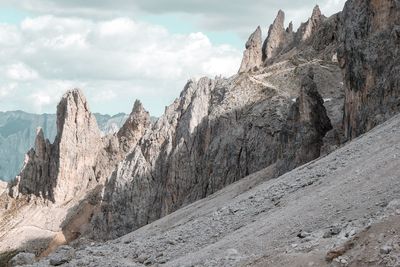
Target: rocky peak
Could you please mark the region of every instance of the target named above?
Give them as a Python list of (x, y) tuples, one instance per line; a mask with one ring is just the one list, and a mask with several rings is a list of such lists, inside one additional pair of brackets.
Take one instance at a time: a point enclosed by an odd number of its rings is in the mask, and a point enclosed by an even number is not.
[(44, 155), (46, 150), (46, 143), (43, 131), (41, 127), (37, 128), (35, 143), (35, 151), (37, 155), (39, 158), (43, 158)]
[(260, 26), (258, 26), (256, 30), (250, 36), (245, 46), (246, 50), (244, 51), (243, 56), (242, 62), (239, 71), (239, 73), (243, 72), (247, 72), (252, 69), (257, 68), (262, 65), (262, 34)]
[(300, 41), (304, 42), (308, 40), (317, 30), (323, 20), (323, 16), (318, 5), (317, 4), (314, 8), (311, 16), (306, 23), (301, 24), (301, 25), (298, 31), (298, 34), (300, 34)]
[(286, 32), (290, 34), (294, 33), (293, 32), (293, 22), (291, 21), (286, 29)]
[(281, 10), (280, 9), (273, 23), (269, 28), (268, 35), (263, 45), (263, 61), (266, 61), (274, 57), (281, 51), (286, 40), (286, 32), (284, 27), (285, 13)]
[[(80, 89), (74, 89), (66, 92), (63, 96), (57, 107), (57, 132), (56, 143), (58, 138), (60, 142), (65, 138), (69, 138), (72, 136), (63, 136), (65, 128), (67, 129), (67, 133), (71, 135), (71, 132), (80, 132), (87, 131), (96, 136), (100, 136), (100, 132), (98, 128), (96, 120), (89, 110), (87, 101), (83, 93)], [(77, 139), (78, 139), (78, 136), (73, 136)]]
[(102, 147), (101, 135), (94, 116), (90, 113), (86, 99), (83, 94), (79, 89), (73, 89), (64, 94), (60, 102), (57, 107), (57, 135), (53, 144), (44, 139), (44, 135), (41, 129), (38, 130), (35, 144), (35, 148), (28, 152), (24, 166), (19, 176), (18, 190), (17, 194), (36, 195), (52, 201), (60, 203), (76, 198), (80, 194), (84, 194), (91, 186), (95, 182), (93, 170), (97, 156)]
[(131, 113), (126, 121), (122, 127), (117, 134), (121, 147), (124, 151), (128, 151), (131, 147), (132, 149), (142, 136), (144, 134), (145, 130), (149, 128), (151, 124), (150, 117), (149, 113), (145, 110), (142, 104), (139, 100), (136, 100), (133, 108)]

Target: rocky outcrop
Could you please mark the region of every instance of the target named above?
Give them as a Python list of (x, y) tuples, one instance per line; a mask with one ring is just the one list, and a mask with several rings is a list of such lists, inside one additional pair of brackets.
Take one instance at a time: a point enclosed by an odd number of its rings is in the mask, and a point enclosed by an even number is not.
[[(280, 160), (290, 160), (288, 154), (296, 159), (290, 164), (280, 164), (274, 175), (284, 172), (319, 156), (319, 149), (322, 145), (322, 139), (330, 125), (322, 100), (311, 77), (303, 84), (298, 102), (294, 103), (287, 92), (266, 86), (253, 77), (240, 75), (227, 79), (212, 80), (204, 77), (197, 82), (192, 80), (187, 83), (179, 99), (167, 108), (165, 114), (156, 122), (151, 131), (147, 131), (138, 143), (118, 166), (106, 184), (101, 211), (92, 221), (93, 237), (112, 238), (136, 229), (199, 199), (203, 198), (236, 181), (267, 166), (272, 166)], [(283, 136), (286, 129), (290, 129), (290, 134)], [(290, 153), (281, 153), (289, 149)]]
[(341, 27), (340, 36), (341, 46), (338, 54), (340, 66), (343, 70), (346, 93), (345, 97), (344, 124), (346, 138), (353, 138), (367, 131), (396, 113), (400, 110), (400, 84), (399, 80), (400, 72), (400, 3), (396, 0), (369, 1), (357, 0), (348, 0), (341, 15)]
[(283, 11), (281, 10), (280, 9), (273, 23), (269, 28), (268, 35), (263, 45), (263, 61), (267, 61), (278, 55), (281, 50), (282, 50), (284, 45), (287, 44), (286, 38), (286, 34), (287, 34), (284, 27), (285, 15)]
[[(9, 111), (7, 112), (0, 112), (0, 180), (10, 181), (18, 175), (23, 165), (25, 155), (31, 148), (35, 146), (36, 130), (38, 127), (42, 128), (45, 137), (49, 139), (50, 142), (53, 142), (57, 133), (56, 120), (56, 114), (33, 114), (20, 111)], [(126, 120), (128, 115), (122, 113), (112, 116), (95, 113), (96, 120), (103, 136), (117, 132)]]
[(134, 147), (143, 135), (147, 129), (151, 127), (150, 115), (143, 107), (142, 103), (138, 100), (136, 100), (133, 109), (131, 113), (124, 124), (121, 128), (117, 133), (118, 140), (122, 150), (126, 153), (127, 152)]
[(6, 190), (8, 185), (7, 182), (0, 181), (0, 195), (4, 193), (2, 192), (6, 192), (4, 191)]
[(246, 50), (244, 51), (243, 56), (242, 62), (239, 71), (239, 73), (243, 72), (247, 72), (255, 68), (257, 68), (261, 66), (262, 62), (262, 34), (260, 26), (258, 26), (255, 32), (251, 34), (245, 46)]
[(321, 148), (323, 145), (323, 139), (328, 131), (332, 129), (331, 123), (324, 106), (324, 101), (318, 91), (317, 86), (314, 80), (314, 73), (311, 67), (307, 74), (302, 78), (301, 83), (300, 95), (297, 99), (295, 104), (291, 108), (288, 117), (286, 126), (281, 133), (281, 142), (282, 148), (279, 150), (283, 152), (278, 163), (277, 172), (277, 176), (282, 174), (314, 159), (319, 157), (321, 153)]
[(308, 40), (318, 29), (320, 26), (322, 22), (324, 17), (322, 14), (318, 5), (317, 4), (314, 8), (311, 16), (306, 23), (302, 23), (298, 31), (297, 32), (297, 37), (299, 42), (304, 42)]
[(84, 193), (89, 189), (97, 182), (93, 168), (100, 150), (102, 149), (102, 142), (101, 135), (94, 117), (89, 111), (87, 102), (81, 91), (74, 89), (66, 93), (58, 105), (57, 110), (57, 135), (53, 144), (44, 139), (42, 130), (39, 129), (35, 143), (35, 149), (30, 150), (28, 154), (23, 168), (18, 178), (18, 194), (27, 195), (34, 195), (51, 201), (60, 203), (67, 202), (74, 198)]

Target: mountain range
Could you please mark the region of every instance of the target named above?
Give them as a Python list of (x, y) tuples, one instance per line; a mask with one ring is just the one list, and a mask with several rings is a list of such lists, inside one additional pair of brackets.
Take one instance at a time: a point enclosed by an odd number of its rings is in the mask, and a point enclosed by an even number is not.
[(267, 37), (263, 40), (261, 27), (257, 27), (247, 41), (238, 73), (230, 77), (192, 79), (187, 82), (180, 95), (154, 123), (138, 99), (122, 126), (115, 132), (103, 135), (81, 89), (73, 89), (66, 92), (57, 106), (55, 139), (49, 140), (42, 128), (37, 130), (33, 148), (28, 151), (21, 171), (10, 183), (0, 183), (0, 264), (15, 266), (398, 266), (400, 257), (399, 140), (400, 116), (400, 2), (396, 0), (347, 0), (343, 11), (326, 18), (316, 5), (309, 18), (295, 31), (291, 22), (285, 28), (285, 13), (281, 10), (268, 29)]

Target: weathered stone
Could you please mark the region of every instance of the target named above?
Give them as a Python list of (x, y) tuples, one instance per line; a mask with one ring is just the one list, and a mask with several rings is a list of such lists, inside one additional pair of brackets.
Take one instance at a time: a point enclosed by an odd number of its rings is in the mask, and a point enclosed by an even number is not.
[[(253, 81), (251, 77), (236, 76), (229, 79), (210, 80), (204, 77), (197, 82), (189, 81), (181, 95), (166, 111), (155, 124), (152, 130), (144, 134), (138, 144), (120, 164), (107, 183), (102, 206), (102, 213), (94, 217), (93, 222), (94, 237), (113, 238), (144, 225), (176, 210), (184, 205), (205, 197), (249, 174), (280, 161), (276, 170), (276, 176), (319, 156), (323, 136), (331, 126), (324, 107), (324, 103), (316, 88), (311, 72), (303, 79), (298, 102), (293, 105), (290, 97), (283, 91), (267, 88)], [(104, 237), (104, 233), (111, 234)]]
[(29, 265), (34, 263), (35, 261), (35, 254), (31, 253), (30, 253), (23, 252), (19, 253), (10, 260), (10, 265), (13, 266)]
[(50, 265), (54, 266), (58, 266), (67, 263), (72, 260), (75, 256), (75, 251), (72, 247), (66, 246), (60, 246), (54, 253), (50, 255), (49, 259), (50, 261)]
[(243, 57), (241, 65), (239, 71), (239, 73), (243, 72), (247, 72), (255, 68), (257, 68), (261, 66), (262, 62), (262, 34), (260, 26), (258, 26), (255, 32), (251, 34), (247, 42), (245, 47), (246, 49), (243, 54)]
[(357, 0), (348, 0), (341, 15), (340, 40), (342, 44), (338, 56), (340, 65), (343, 69), (345, 87), (344, 130), (347, 138), (353, 138), (365, 132), (399, 112), (400, 90), (400, 48), (400, 39), (397, 34), (400, 23), (400, 3), (396, 0), (369, 1)]
[(298, 35), (299, 33), (299, 38), (302, 42), (306, 41), (316, 32), (322, 21), (323, 16), (322, 15), (318, 5), (316, 5), (313, 10), (312, 14), (309, 20), (301, 25), (297, 33)]
[(393, 247), (388, 245), (385, 245), (380, 248), (380, 253), (383, 254), (389, 254), (393, 249)]
[(32, 194), (54, 202), (60, 203), (69, 201), (77, 196), (82, 195), (96, 183), (95, 176), (93, 170), (98, 154), (102, 147), (101, 135), (94, 117), (89, 111), (87, 101), (80, 90), (76, 89), (68, 92), (63, 96), (57, 108), (57, 135), (53, 144), (44, 139), (43, 131), (39, 129), (35, 143), (35, 148), (29, 151), (23, 168), (20, 175), (18, 187), (18, 193), (26, 195)]
[(273, 23), (269, 28), (268, 35), (263, 45), (263, 61), (267, 61), (273, 58), (279, 54), (283, 47), (286, 43), (286, 32), (284, 26), (285, 15), (283, 11), (281, 10), (280, 9)]
[(280, 134), (281, 138), (281, 149), (282, 153), (279, 160), (277, 170), (278, 175), (282, 174), (296, 167), (312, 160), (320, 156), (324, 136), (332, 127), (324, 106), (324, 102), (320, 94), (318, 93), (317, 86), (314, 80), (314, 73), (311, 67), (308, 72), (302, 79), (301, 84), (300, 95), (292, 106), (287, 118), (287, 122), (283, 130)]

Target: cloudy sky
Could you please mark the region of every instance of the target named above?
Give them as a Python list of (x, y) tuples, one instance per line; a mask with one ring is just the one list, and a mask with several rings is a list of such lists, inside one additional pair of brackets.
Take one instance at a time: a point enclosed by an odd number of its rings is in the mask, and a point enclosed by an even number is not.
[(152, 115), (159, 116), (180, 92), (188, 79), (194, 77), (223, 75), (228, 76), (234, 74), (239, 67), (245, 41), (257, 25), (261, 25), (265, 35), (279, 8), (286, 12), (287, 25), (291, 19), (296, 26), (310, 16), (313, 6), (318, 3), (323, 13), (330, 15), (342, 9), (345, 0), (305, 0), (301, 1), (281, 0), (141, 0), (0, 0), (0, 111), (21, 110), (38, 113), (53, 113), (61, 95), (68, 89), (78, 87), (83, 89), (90, 103), (92, 111), (111, 114), (130, 111), (135, 99), (140, 99)]

